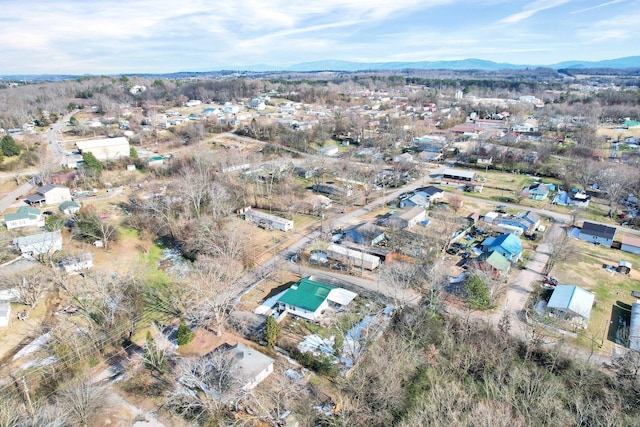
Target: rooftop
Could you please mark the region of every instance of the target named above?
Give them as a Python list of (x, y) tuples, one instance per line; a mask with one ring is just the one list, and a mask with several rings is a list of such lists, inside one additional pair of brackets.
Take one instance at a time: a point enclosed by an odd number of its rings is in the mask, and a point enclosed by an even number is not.
[(292, 285), (278, 301), (286, 304), (304, 309), (314, 313), (327, 298), (330, 292), (335, 287), (314, 281), (307, 278), (303, 278), (296, 283)]

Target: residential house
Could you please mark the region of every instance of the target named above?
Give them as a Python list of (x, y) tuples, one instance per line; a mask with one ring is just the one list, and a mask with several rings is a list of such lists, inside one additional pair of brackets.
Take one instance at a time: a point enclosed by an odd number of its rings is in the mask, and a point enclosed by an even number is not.
[(324, 312), (331, 307), (343, 307), (349, 304), (357, 295), (357, 294), (344, 289), (318, 282), (309, 278), (302, 278), (288, 289), (277, 301), (278, 308), (280, 310), (311, 321), (315, 321), (319, 320)]
[(545, 184), (538, 182), (532, 184), (524, 189), (530, 199), (541, 201), (547, 199), (550, 192), (556, 188), (553, 184)]
[(373, 224), (369, 223), (365, 223), (348, 229), (343, 232), (343, 239), (358, 244), (373, 246), (377, 245), (385, 239), (385, 232)]
[(321, 148), (317, 150), (317, 154), (319, 155), (326, 156), (334, 156), (338, 155), (339, 151), (339, 150), (338, 146), (334, 145), (330, 145)]
[(417, 206), (426, 209), (430, 207), (430, 202), (424, 195), (415, 193), (416, 194), (411, 194), (406, 197), (400, 199), (398, 205), (401, 208), (413, 207)]
[(252, 348), (241, 343), (237, 343), (224, 351), (228, 354), (235, 363), (233, 366), (233, 374), (242, 384), (242, 390), (247, 391), (253, 389), (265, 379), (273, 372), (273, 368), (274, 360), (270, 357)]
[(338, 261), (346, 265), (358, 268), (362, 268), (373, 271), (380, 265), (380, 258), (374, 255), (368, 254), (362, 250), (352, 249), (335, 244), (333, 244), (328, 247), (326, 252), (328, 258)]
[(38, 188), (36, 193), (25, 198), (25, 202), (31, 205), (39, 204), (40, 205), (44, 204), (49, 205), (61, 203), (67, 201), (71, 201), (72, 199), (69, 188), (62, 185), (47, 184)]
[(560, 315), (568, 320), (577, 321), (581, 326), (586, 327), (595, 298), (594, 294), (578, 286), (572, 285), (557, 285), (555, 288), (547, 305), (547, 310)]
[(584, 191), (575, 188), (568, 192), (564, 191), (560, 191), (553, 199), (553, 203), (563, 206), (567, 206), (588, 207), (590, 200), (591, 196), (585, 193)]
[(636, 254), (640, 254), (640, 238), (634, 237), (628, 237), (626, 236), (622, 238), (621, 247), (620, 249), (623, 251)]
[(607, 247), (611, 247), (616, 232), (616, 228), (600, 224), (592, 223), (585, 220), (577, 238), (592, 243), (601, 244)]
[(524, 233), (526, 233), (532, 230), (532, 224), (528, 222), (522, 218), (516, 216), (508, 215), (499, 216), (494, 219), (493, 222), (498, 228), (502, 228), (506, 231), (513, 232), (518, 236)]
[(0, 328), (4, 328), (8, 327), (10, 322), (11, 316), (11, 307), (10, 302), (6, 301), (0, 301)]
[(294, 225), (293, 221), (288, 219), (249, 208), (245, 213), (245, 220), (252, 222), (263, 228), (272, 228), (277, 229), (283, 231), (287, 231), (292, 230)]
[(526, 221), (527, 223), (531, 224), (529, 231), (534, 231), (540, 226), (541, 222), (541, 217), (537, 214), (536, 213), (531, 211), (528, 211), (518, 215), (520, 217)]
[(58, 230), (53, 232), (49, 232), (33, 235), (15, 238), (13, 243), (21, 253), (22, 255), (29, 256), (34, 256), (51, 253), (62, 249), (62, 239), (61, 232)]
[(496, 251), (492, 251), (490, 252), (484, 252), (477, 257), (475, 261), (478, 266), (484, 271), (488, 270), (492, 272), (494, 276), (508, 275), (511, 265), (511, 263), (503, 255)]
[(66, 201), (62, 203), (61, 203), (59, 207), (59, 210), (66, 215), (72, 215), (80, 211), (80, 204), (74, 201)]
[(45, 223), (45, 220), (39, 209), (23, 206), (22, 206), (14, 213), (4, 214), (4, 223), (8, 230), (29, 227), (44, 227)]
[(65, 258), (59, 264), (62, 269), (67, 273), (71, 274), (75, 273), (79, 273), (82, 271), (90, 269), (93, 265), (92, 260), (92, 253), (83, 253), (77, 255)]
[(341, 197), (344, 196), (348, 197), (353, 194), (353, 190), (346, 186), (339, 186), (334, 184), (326, 183), (317, 183), (312, 186), (312, 189), (317, 192), (327, 194), (331, 196), (337, 196)]
[(397, 163), (409, 163), (413, 162), (413, 157), (414, 156), (409, 153), (405, 153), (398, 155), (393, 158), (393, 161)]
[(419, 206), (414, 207), (406, 209), (399, 211), (391, 216), (387, 219), (386, 224), (390, 227), (401, 229), (407, 229), (413, 226), (426, 218), (426, 212), (424, 208)]
[(489, 252), (496, 251), (512, 262), (516, 262), (520, 259), (522, 252), (522, 243), (520, 239), (513, 234), (509, 233), (510, 234), (502, 234), (497, 237), (485, 239), (481, 246), (483, 252)]
[(415, 193), (421, 195), (426, 198), (429, 202), (433, 203), (438, 200), (442, 200), (444, 196), (444, 190), (434, 186), (428, 186), (426, 187), (421, 187), (415, 190)]

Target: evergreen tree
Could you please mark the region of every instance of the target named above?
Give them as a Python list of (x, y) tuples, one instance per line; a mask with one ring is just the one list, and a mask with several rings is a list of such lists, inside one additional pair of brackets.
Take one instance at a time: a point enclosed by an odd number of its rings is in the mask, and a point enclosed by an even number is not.
[(189, 327), (186, 323), (184, 319), (181, 319), (180, 324), (177, 331), (177, 343), (179, 346), (188, 344), (195, 338), (195, 334)]
[(265, 341), (267, 346), (272, 347), (276, 344), (279, 335), (281, 331), (280, 326), (276, 320), (272, 315), (267, 318), (265, 326), (263, 332), (263, 337)]
[(89, 152), (82, 153), (84, 164), (84, 168), (88, 171), (95, 176), (99, 176), (104, 168), (101, 163), (93, 154)]
[(16, 156), (20, 154), (21, 148), (10, 135), (6, 135), (1, 138), (0, 144), (0, 148), (5, 156)]

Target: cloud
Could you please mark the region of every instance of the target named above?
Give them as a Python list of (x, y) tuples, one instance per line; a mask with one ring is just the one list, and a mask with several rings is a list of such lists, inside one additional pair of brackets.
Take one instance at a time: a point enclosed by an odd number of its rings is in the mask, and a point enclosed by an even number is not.
[(513, 14), (501, 19), (499, 22), (501, 23), (512, 24), (520, 22), (527, 19), (540, 12), (545, 10), (554, 8), (562, 5), (569, 2), (571, 0), (540, 0), (532, 2), (528, 5), (520, 12)]
[(576, 14), (597, 9), (615, 4), (620, 3), (626, 1), (624, 0), (613, 0), (608, 2), (597, 5), (591, 7), (580, 9), (569, 13), (572, 14)]

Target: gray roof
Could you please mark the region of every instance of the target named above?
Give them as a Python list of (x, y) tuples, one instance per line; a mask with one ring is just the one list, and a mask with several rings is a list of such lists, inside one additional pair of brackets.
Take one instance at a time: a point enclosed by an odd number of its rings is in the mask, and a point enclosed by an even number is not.
[(38, 234), (21, 237), (15, 238), (13, 242), (19, 246), (24, 246), (36, 244), (43, 242), (61, 240), (61, 233), (59, 229), (57, 231)]
[(568, 312), (582, 317), (587, 320), (590, 316), (591, 311), (595, 297), (594, 294), (580, 287), (572, 285), (557, 285), (547, 305), (547, 308)]
[(236, 373), (243, 382), (254, 381), (256, 376), (269, 367), (274, 361), (273, 359), (256, 350), (253, 349), (241, 343), (238, 343), (227, 351), (237, 360), (236, 369)]
[(581, 230), (580, 233), (602, 238), (610, 239), (614, 238), (616, 232), (616, 228), (607, 226), (602, 224), (598, 224), (585, 221)]

